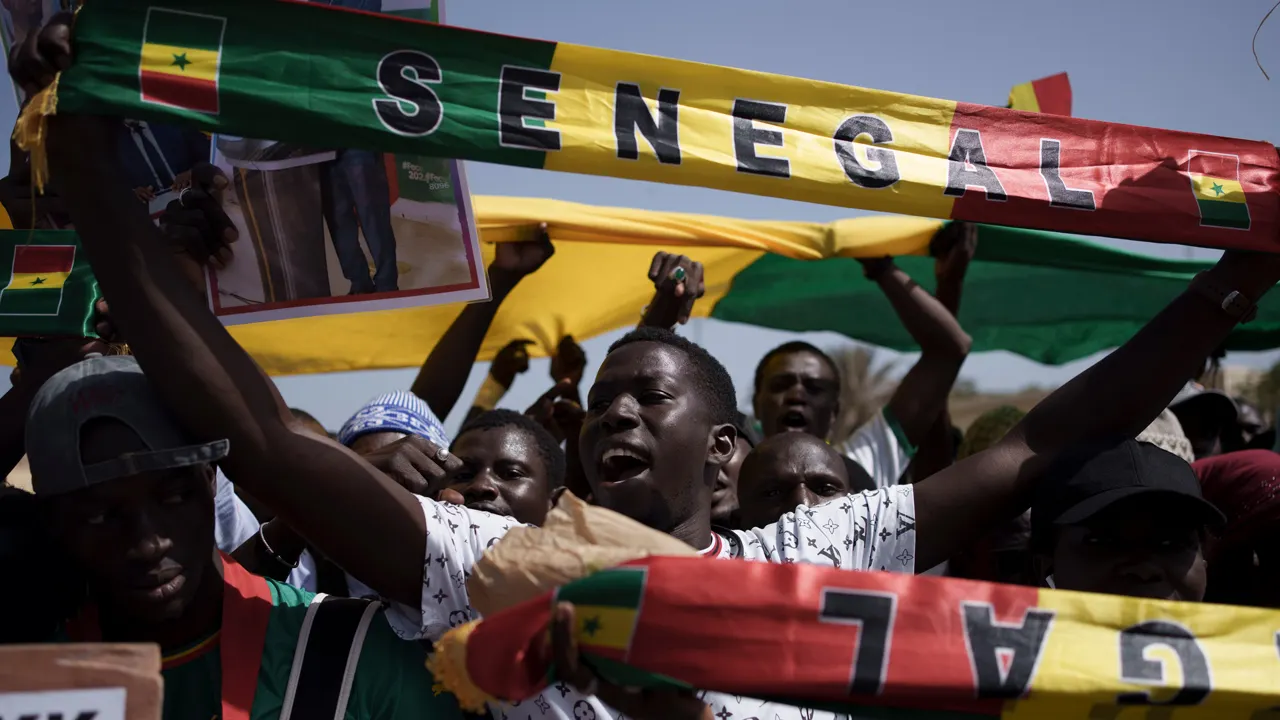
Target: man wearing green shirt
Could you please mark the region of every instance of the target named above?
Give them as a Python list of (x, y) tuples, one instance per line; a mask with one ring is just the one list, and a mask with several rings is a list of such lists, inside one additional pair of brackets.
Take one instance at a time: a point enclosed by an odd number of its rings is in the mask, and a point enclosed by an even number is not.
[[(133, 357), (88, 358), (54, 375), (38, 392), (30, 407), (26, 443), (35, 494), (47, 507), (52, 534), (86, 580), (89, 599), (67, 626), (64, 639), (76, 641), (155, 642), (162, 648), (166, 720), (264, 720), (285, 717), (288, 706), (293, 718), (342, 716), (352, 720), (461, 718), (452, 695), (436, 694), (419, 645), (398, 641), (376, 606), (348, 599), (319, 602), (320, 596), (253, 575), (214, 549), (213, 536), (214, 464), (229, 453), (227, 440), (193, 444), (177, 429)], [(339, 660), (334, 682), (316, 683), (336, 656)], [(359, 648), (357, 661), (347, 659), (351, 647)]]

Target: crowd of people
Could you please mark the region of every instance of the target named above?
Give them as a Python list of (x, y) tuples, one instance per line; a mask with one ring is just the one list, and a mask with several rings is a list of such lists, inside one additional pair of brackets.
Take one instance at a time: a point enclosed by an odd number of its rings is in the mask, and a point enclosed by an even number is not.
[[(1262, 430), (1224, 395), (1184, 389), (1280, 276), (1280, 257), (1229, 251), (1125, 344), (1024, 414), (1006, 407), (983, 416), (957, 441), (946, 403), (972, 343), (956, 319), (977, 233), (963, 223), (949, 224), (935, 239), (938, 288), (931, 294), (884, 257), (861, 261), (922, 351), (881, 411), (846, 440), (830, 437), (840, 409), (840, 371), (821, 349), (799, 341), (783, 344), (759, 359), (752, 391), (752, 420), (737, 408), (738, 391), (721, 361), (677, 331), (703, 293), (702, 267), (685, 256), (658, 251), (648, 272), (655, 292), (638, 326), (611, 346), (595, 378), (584, 378), (585, 353), (570, 337), (556, 348), (546, 394), (524, 412), (497, 407), (516, 376), (528, 369), (527, 341), (515, 341), (499, 352), (457, 435), (449, 439), (439, 420), (454, 409), (495, 313), (510, 291), (556, 252), (549, 238), (499, 244), (488, 271), (494, 298), (465, 308), (428, 356), (410, 389), (392, 389), (355, 411), (335, 436), (304, 412), (287, 406), (268, 377), (211, 314), (196, 283), (201, 265), (236, 252), (236, 232), (220, 206), (228, 181), (207, 162), (192, 169), (189, 188), (153, 223), (112, 160), (133, 129), (116, 118), (61, 115), (50, 118), (48, 144), (53, 192), (78, 233), (103, 292), (96, 339), (22, 338), (12, 388), (0, 400), (0, 461), (9, 469), (28, 456), (34, 494), (5, 487), (0, 495), (0, 570), (12, 591), (0, 594), (0, 642), (95, 640), (159, 643), (165, 659), (165, 718), (223, 717), (230, 679), (223, 658), (256, 628), (262, 639), (251, 718), (275, 718), (289, 707), (312, 718), (331, 699), (351, 718), (446, 717), (457, 711), (424, 669), (423, 656), (444, 631), (476, 618), (465, 583), (481, 555), (516, 525), (540, 525), (564, 491), (668, 534), (711, 558), (823, 565), (846, 570), (921, 573), (1144, 598), (1279, 607), (1276, 509), (1280, 455), (1249, 443)], [(601, 680), (557, 642), (561, 680), (535, 699), (490, 708), (494, 718), (811, 718), (823, 715), (762, 700), (711, 693), (640, 692)], [(70, 60), (69, 29), (57, 20), (16, 50), (9, 68), (24, 89), (37, 90)], [(343, 693), (300, 691), (298, 637), (324, 630), (347, 677)], [(237, 597), (256, 593), (270, 599), (270, 615), (257, 620), (239, 614)], [(334, 629), (349, 615), (363, 627), (357, 638)], [(573, 623), (573, 607), (557, 608), (556, 628)]]

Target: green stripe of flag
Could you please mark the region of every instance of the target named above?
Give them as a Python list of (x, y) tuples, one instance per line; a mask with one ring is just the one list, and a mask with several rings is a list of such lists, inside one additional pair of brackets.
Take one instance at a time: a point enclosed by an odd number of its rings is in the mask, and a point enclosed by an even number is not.
[(222, 17), (168, 9), (152, 6), (147, 14), (144, 35), (144, 42), (213, 51), (217, 51), (221, 48), (225, 21)]
[[(1210, 267), (1210, 263), (1154, 257), (1110, 248), (1073, 235), (982, 225), (977, 253), (967, 272), (959, 322), (973, 339), (973, 352), (1004, 350), (1047, 364), (1064, 364), (1123, 344), (1180, 293), (1195, 274)], [(879, 288), (865, 277), (856, 259), (798, 260), (766, 254), (734, 276), (730, 290), (710, 312), (713, 318), (794, 332), (827, 331), (906, 353), (919, 350)], [(1280, 347), (1280, 294), (1272, 293), (1261, 299), (1258, 319), (1233, 331), (1225, 344), (1228, 350), (1259, 350)], [(919, 284), (931, 292), (936, 288), (933, 259), (925, 257), (898, 257), (894, 262)]]
[[(60, 112), (101, 112), (105, 104), (119, 109), (119, 114), (140, 119), (174, 122), (176, 110), (141, 101), (137, 61), (124, 62), (121, 58), (137, 58), (149, 9), (156, 6), (146, 33), (148, 42), (185, 45), (213, 42), (213, 21), (199, 23), (198, 39), (172, 12), (158, 12), (163, 8), (226, 18), (220, 59), (218, 115), (198, 115), (204, 130), (240, 135), (251, 126), (255, 137), (284, 138), (303, 145), (332, 148), (336, 136), (352, 147), (375, 147), (402, 154), (450, 158), (466, 147), (468, 159), (542, 169), (546, 151), (501, 144), (498, 129), (499, 78), (505, 66), (550, 71), (557, 44), (332, 9), (318, 4), (243, 0), (116, 0), (84, 4), (76, 19), (77, 57), (115, 58), (106, 62), (79, 62), (63, 74), (59, 89)], [(424, 51), (444, 70), (446, 81), (429, 85), (444, 107), (442, 123), (427, 136), (391, 134), (369, 107), (373, 98), (386, 98), (373, 73), (387, 54), (408, 50)], [(319, 77), (327, 89), (300, 93), (298, 88)]]
[(644, 591), (647, 573), (645, 568), (616, 567), (601, 571), (562, 587), (558, 592), (557, 599), (581, 605), (604, 606), (635, 609), (639, 607)]
[(17, 288), (0, 291), (0, 316), (14, 315), (23, 316), (58, 316), (63, 296), (63, 288), (44, 289), (40, 288)]
[(1251, 223), (1248, 205), (1244, 203), (1217, 201), (1197, 198), (1203, 225), (1208, 226), (1241, 229), (1248, 229)]

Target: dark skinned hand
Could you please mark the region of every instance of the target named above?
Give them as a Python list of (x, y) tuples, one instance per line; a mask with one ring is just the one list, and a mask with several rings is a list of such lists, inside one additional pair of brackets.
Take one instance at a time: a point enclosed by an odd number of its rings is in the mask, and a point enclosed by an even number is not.
[(941, 229), (930, 242), (930, 253), (936, 258), (935, 267), (935, 276), (939, 279), (962, 279), (975, 254), (978, 238), (978, 225), (962, 221), (953, 221)]
[(863, 268), (864, 276), (876, 283), (887, 271), (894, 267), (893, 258), (888, 256), (882, 257), (856, 258)]
[(526, 339), (517, 339), (511, 341), (496, 354), (491, 366), (490, 375), (506, 388), (510, 388), (516, 375), (526, 372), (529, 367), (529, 357), (526, 347), (534, 342)]
[(566, 380), (576, 387), (580, 384), (585, 370), (586, 362), (585, 352), (571, 335), (564, 335), (558, 345), (555, 356), (551, 359), (550, 370), (552, 381), (558, 383)]
[(363, 458), (390, 478), (414, 494), (429, 497), (432, 489), (444, 483), (450, 474), (455, 473), (462, 468), (462, 462), (445, 448), (420, 437), (410, 435), (371, 452), (364, 454)]
[(56, 74), (70, 66), (72, 60), (71, 41), (71, 26), (73, 15), (69, 11), (54, 14), (39, 32), (30, 32), (21, 44), (16, 45), (11, 49), (8, 60), (9, 73), (28, 99), (52, 83)]
[(539, 423), (559, 442), (563, 442), (567, 437), (576, 437), (581, 428), (584, 413), (578, 401), (578, 386), (569, 380), (562, 380), (541, 396), (526, 410), (525, 414)]
[(599, 678), (581, 660), (573, 630), (576, 626), (575, 609), (571, 603), (561, 602), (554, 607), (550, 635), (551, 653), (557, 677), (573, 686), (580, 693), (593, 694), (610, 707), (636, 720), (715, 720), (710, 707), (695, 696), (692, 691), (671, 689), (627, 689)]
[(671, 328), (689, 321), (694, 303), (705, 294), (704, 272), (702, 264), (691, 260), (686, 256), (659, 251), (654, 255), (647, 277), (655, 284), (655, 294), (644, 314), (641, 324), (647, 326)]
[(539, 224), (535, 239), (526, 241), (497, 243), (495, 250), (495, 257), (489, 268), (491, 280), (511, 287), (521, 279), (537, 270), (554, 255), (555, 249), (548, 234), (546, 223)]
[(200, 162), (191, 169), (190, 185), (178, 198), (170, 202), (159, 218), (162, 234), (180, 260), (180, 266), (196, 288), (204, 292), (204, 267), (207, 265), (219, 270), (224, 269), (234, 256), (230, 245), (240, 237), (229, 217), (222, 208), (221, 193), (230, 184), (221, 171), (210, 163)]

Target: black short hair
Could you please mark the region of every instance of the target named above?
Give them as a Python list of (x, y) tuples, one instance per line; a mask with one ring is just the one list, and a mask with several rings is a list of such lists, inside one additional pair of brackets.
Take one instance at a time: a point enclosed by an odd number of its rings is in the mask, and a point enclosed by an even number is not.
[(622, 347), (639, 342), (651, 342), (663, 344), (681, 351), (691, 360), (694, 370), (694, 381), (699, 392), (703, 395), (712, 414), (712, 421), (717, 424), (734, 424), (737, 417), (736, 393), (731, 377), (725, 367), (704, 348), (668, 329), (653, 327), (640, 327), (628, 333), (609, 347), (608, 355)]
[(529, 434), (535, 441), (539, 455), (546, 466), (548, 473), (548, 490), (553, 490), (563, 485), (566, 472), (566, 458), (558, 443), (548, 430), (531, 418), (521, 413), (505, 409), (497, 409), (483, 412), (465, 423), (453, 441), (470, 431), (514, 427)]
[(776, 356), (794, 353), (805, 352), (816, 355), (830, 368), (837, 379), (841, 377), (838, 367), (833, 359), (821, 349), (807, 342), (801, 341), (791, 341), (782, 344), (768, 351), (759, 362), (755, 370), (753, 394), (759, 393), (764, 377), (764, 370), (769, 361)]

